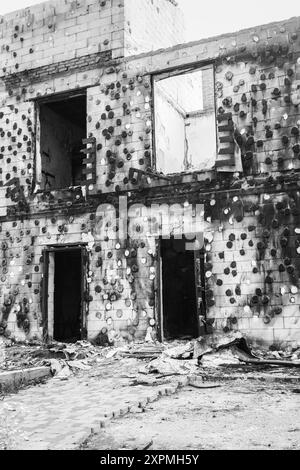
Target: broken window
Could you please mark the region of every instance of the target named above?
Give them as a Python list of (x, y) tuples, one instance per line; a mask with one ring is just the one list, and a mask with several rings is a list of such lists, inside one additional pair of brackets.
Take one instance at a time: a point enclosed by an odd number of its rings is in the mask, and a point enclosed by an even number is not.
[(84, 171), (84, 154), (80, 151), (85, 147), (83, 141), (86, 137), (87, 128), (86, 123), (87, 104), (85, 92), (78, 92), (78, 94), (73, 94), (66, 96), (48, 98), (47, 100), (39, 101), (37, 110), (39, 119), (38, 145), (41, 158), (41, 189), (46, 190), (52, 190), (81, 185), (85, 178)]
[(210, 170), (214, 166), (216, 159), (216, 131), (213, 65), (192, 70), (162, 74), (154, 77), (155, 138), (156, 158), (156, 170), (167, 174), (185, 172)]

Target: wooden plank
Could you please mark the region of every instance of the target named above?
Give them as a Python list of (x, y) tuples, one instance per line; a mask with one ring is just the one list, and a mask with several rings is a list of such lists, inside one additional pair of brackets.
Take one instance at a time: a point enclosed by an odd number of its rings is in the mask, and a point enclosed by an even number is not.
[(94, 154), (93, 156), (89, 158), (85, 158), (82, 160), (82, 164), (92, 164), (96, 163), (96, 157)]
[(218, 126), (218, 131), (221, 132), (231, 132), (235, 129), (234, 128), (233, 124), (227, 124), (229, 125), (224, 125)]
[(80, 152), (84, 154), (89, 154), (96, 153), (96, 147), (95, 146), (85, 149), (81, 149)]
[(3, 185), (6, 187), (10, 186), (14, 184), (17, 186), (21, 185), (20, 184), (20, 181), (18, 177), (15, 177), (11, 179), (6, 183)]
[(219, 122), (225, 121), (231, 119), (232, 119), (232, 113), (223, 113), (225, 114), (221, 114), (217, 116), (218, 123)]
[(216, 168), (219, 168), (225, 166), (235, 166), (235, 159), (233, 158), (230, 159), (216, 160), (215, 165)]
[(82, 174), (86, 175), (89, 174), (93, 174), (95, 172), (95, 168), (94, 166), (91, 168), (85, 168), (82, 170)]
[(87, 180), (83, 180), (81, 184), (82, 186), (86, 186), (92, 184), (96, 184), (96, 176), (91, 177), (93, 178)]
[(221, 155), (234, 155), (234, 146), (232, 146), (228, 147), (219, 149), (218, 154)]
[(233, 143), (234, 141), (234, 139), (232, 135), (227, 135), (229, 136), (220, 136), (219, 139), (220, 143)]

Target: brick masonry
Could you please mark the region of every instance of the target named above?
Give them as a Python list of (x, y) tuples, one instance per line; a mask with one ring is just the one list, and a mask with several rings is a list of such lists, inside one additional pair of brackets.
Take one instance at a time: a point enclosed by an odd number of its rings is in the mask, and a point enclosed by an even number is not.
[[(107, 329), (115, 341), (144, 339), (147, 330), (159, 324), (159, 305), (158, 247), (155, 234), (149, 235), (149, 226), (126, 241), (119, 240), (114, 217), (104, 240), (98, 237), (100, 218), (96, 208), (103, 203), (110, 204), (110, 210), (105, 215), (105, 223), (117, 207), (119, 194), (128, 197), (128, 205), (173, 202), (205, 203), (206, 293), (208, 315), (214, 328), (222, 331), (239, 330), (255, 341), (294, 345), (300, 342), (299, 304), (300, 243), (299, 188), (300, 19), (296, 18), (163, 50), (126, 57), (124, 17), (118, 22), (123, 6), (114, 1), (100, 2), (50, 2), (4, 18), (2, 25), (2, 47), (5, 71), (0, 81), (1, 179), (0, 195), (2, 270), (0, 280), (2, 332), (23, 339), (42, 335), (44, 323), (41, 297), (43, 278), (42, 252), (47, 245), (89, 242), (89, 258), (87, 320), (88, 337), (92, 339), (102, 328)], [(146, 170), (153, 167), (155, 160), (153, 141), (152, 75), (163, 70), (196, 64), (214, 63), (215, 89), (206, 94), (209, 104), (215, 99), (218, 133), (218, 163), (211, 172), (175, 175), (170, 182), (161, 179), (131, 176), (130, 169)], [(88, 136), (97, 138), (96, 184), (49, 193), (38, 191), (40, 179), (35, 151), (35, 98), (73, 90), (87, 87), (87, 120)], [(55, 44), (53, 52), (45, 42), (50, 23), (42, 19), (57, 16), (53, 23), (70, 30), (70, 37), (60, 32), (62, 44)], [(88, 34), (107, 21), (109, 25), (101, 37), (91, 35), (92, 48), (86, 36), (83, 45), (80, 30), (88, 25)], [(229, 146), (222, 141), (223, 136), (233, 137), (239, 149), (239, 157), (219, 151)], [(20, 43), (21, 34), (32, 44), (40, 44), (35, 59)], [(81, 60), (104, 53), (106, 62), (85, 67)], [(135, 224), (141, 229), (148, 214), (134, 208)], [(55, 68), (60, 61), (73, 61), (66, 71)], [(72, 41), (72, 50), (65, 49), (66, 36)], [(44, 80), (45, 67), (49, 67), (49, 76)], [(12, 55), (17, 43), (17, 57)], [(219, 130), (225, 123), (229, 130)], [(8, 36), (10, 49), (5, 50)], [(113, 113), (107, 116), (108, 106)]]
[(131, 55), (169, 47), (185, 42), (185, 27), (183, 13), (173, 2), (157, 0), (139, 0), (138, 2), (134, 0), (126, 0), (125, 5), (125, 55)]

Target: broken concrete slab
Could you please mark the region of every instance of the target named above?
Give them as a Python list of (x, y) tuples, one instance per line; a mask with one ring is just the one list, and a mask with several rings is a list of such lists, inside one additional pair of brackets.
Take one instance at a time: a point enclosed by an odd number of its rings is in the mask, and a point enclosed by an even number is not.
[(0, 373), (0, 391), (10, 390), (11, 389), (18, 388), (23, 385), (26, 385), (51, 377), (51, 371), (50, 367), (35, 367), (35, 368), (20, 370), (9, 371)]
[(264, 359), (255, 356), (249, 346), (245, 338), (239, 333), (233, 333), (226, 335), (213, 335), (209, 337), (204, 337), (200, 338), (195, 342), (194, 355), (198, 360), (198, 364), (204, 367), (216, 367), (230, 365), (237, 365), (241, 363), (261, 366), (266, 365), (285, 367), (300, 367), (300, 360)]

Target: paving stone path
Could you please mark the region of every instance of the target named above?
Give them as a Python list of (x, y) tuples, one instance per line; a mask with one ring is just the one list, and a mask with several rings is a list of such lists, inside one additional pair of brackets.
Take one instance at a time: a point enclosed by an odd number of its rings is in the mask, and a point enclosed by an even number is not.
[(122, 365), (113, 363), (100, 366), (91, 372), (82, 372), (77, 376), (72, 376), (66, 380), (50, 379), (47, 383), (28, 388), (20, 391), (16, 394), (7, 396), (0, 401), (0, 448), (29, 450), (30, 449), (70, 449), (78, 447), (78, 444), (90, 434), (92, 429), (98, 430), (107, 417), (112, 417), (113, 413), (118, 416), (127, 413), (129, 406), (133, 412), (139, 405), (144, 406), (147, 402), (152, 402), (159, 396), (165, 393), (166, 387), (175, 392), (179, 380), (184, 383), (184, 377), (172, 381), (170, 385), (151, 387), (143, 385), (130, 386), (130, 376), (126, 376), (126, 371)]

